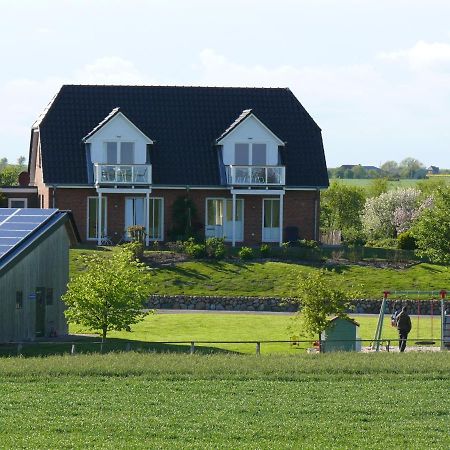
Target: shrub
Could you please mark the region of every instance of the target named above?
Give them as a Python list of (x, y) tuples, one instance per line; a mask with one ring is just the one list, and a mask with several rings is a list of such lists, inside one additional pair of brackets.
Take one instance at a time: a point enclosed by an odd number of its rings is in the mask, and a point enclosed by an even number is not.
[(206, 253), (208, 257), (213, 258), (219, 260), (224, 258), (226, 254), (226, 250), (225, 243), (223, 238), (218, 238), (214, 237), (212, 238), (208, 238), (206, 241)]
[(408, 250), (412, 250), (416, 249), (416, 241), (414, 237), (411, 233), (410, 231), (406, 231), (402, 233), (397, 237), (397, 244), (399, 249)]
[(166, 247), (171, 251), (178, 253), (184, 253), (185, 251), (185, 246), (183, 242), (178, 240), (179, 241), (173, 242), (168, 242), (166, 243)]
[(298, 240), (298, 246), (302, 248), (316, 249), (319, 247), (318, 242), (314, 240), (313, 240), (302, 239)]
[(365, 245), (366, 247), (377, 248), (392, 249), (396, 249), (397, 247), (397, 240), (393, 238), (386, 238), (388, 239), (383, 239), (373, 240), (367, 241)]
[(238, 254), (240, 259), (245, 260), (249, 260), (253, 258), (253, 249), (249, 247), (243, 247), (239, 250)]
[(354, 228), (349, 228), (344, 231), (342, 235), (342, 239), (345, 244), (351, 246), (363, 246), (366, 242), (364, 234), (361, 230)]
[(186, 254), (196, 259), (201, 258), (206, 256), (206, 247), (204, 244), (196, 243), (194, 239), (195, 238), (189, 238), (184, 244), (184, 249)]
[(269, 245), (267, 244), (262, 244), (259, 250), (260, 250), (260, 253), (261, 257), (265, 258), (269, 256), (271, 249)]

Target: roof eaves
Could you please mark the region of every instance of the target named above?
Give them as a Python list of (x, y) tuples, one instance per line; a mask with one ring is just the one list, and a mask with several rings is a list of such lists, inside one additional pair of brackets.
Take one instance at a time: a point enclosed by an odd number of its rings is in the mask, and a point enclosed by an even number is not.
[(119, 107), (115, 107), (104, 119), (89, 132), (86, 136), (82, 138), (83, 143), (99, 130), (114, 117), (119, 113), (120, 109)]

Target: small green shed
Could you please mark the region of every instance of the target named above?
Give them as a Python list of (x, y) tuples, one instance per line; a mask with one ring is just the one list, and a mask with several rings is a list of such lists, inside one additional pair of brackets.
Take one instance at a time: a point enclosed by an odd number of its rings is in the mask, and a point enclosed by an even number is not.
[(321, 343), (322, 341), (321, 350), (322, 352), (345, 351), (361, 351), (361, 343), (359, 337), (359, 323), (350, 318), (346, 319), (335, 317), (330, 320), (329, 325), (326, 330), (321, 333)]

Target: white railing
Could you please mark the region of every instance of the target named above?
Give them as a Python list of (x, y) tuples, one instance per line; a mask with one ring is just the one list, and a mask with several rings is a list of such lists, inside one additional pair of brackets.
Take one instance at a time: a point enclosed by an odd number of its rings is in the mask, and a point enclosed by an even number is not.
[(230, 185), (285, 185), (285, 166), (235, 166), (231, 165), (226, 167), (227, 179), (227, 183)]
[(94, 166), (95, 185), (104, 184), (151, 184), (152, 180), (152, 166), (147, 164), (122, 165), (104, 164), (95, 163)]

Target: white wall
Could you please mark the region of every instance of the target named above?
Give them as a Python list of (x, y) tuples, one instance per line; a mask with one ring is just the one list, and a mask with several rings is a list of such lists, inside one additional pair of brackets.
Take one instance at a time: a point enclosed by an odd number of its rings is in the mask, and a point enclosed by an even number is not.
[(266, 143), (267, 147), (267, 165), (278, 165), (278, 151), (279, 141), (257, 120), (254, 117), (250, 116), (239, 125), (222, 140), (223, 150), (223, 159), (224, 165), (230, 165), (234, 164), (234, 147), (235, 143)]
[(105, 142), (112, 141), (135, 142), (135, 164), (145, 164), (146, 160), (146, 145), (151, 142), (125, 118), (121, 115), (119, 113), (85, 142), (91, 143), (91, 158), (93, 163), (106, 163), (106, 149)]

